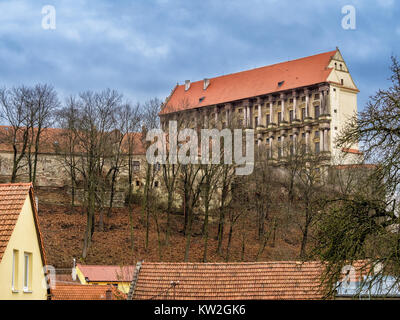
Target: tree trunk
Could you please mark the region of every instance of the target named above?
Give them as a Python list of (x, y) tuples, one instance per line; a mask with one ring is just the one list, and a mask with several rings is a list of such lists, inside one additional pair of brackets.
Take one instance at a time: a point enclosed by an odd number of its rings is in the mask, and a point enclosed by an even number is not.
[(228, 240), (226, 252), (226, 262), (228, 262), (230, 257), (230, 249), (232, 237), (233, 231), (233, 224), (231, 221), (229, 229)]
[(172, 209), (173, 197), (173, 191), (168, 190), (168, 194), (167, 213), (167, 218), (165, 236), (165, 245), (167, 246), (169, 245), (170, 229), (170, 217)]
[(190, 245), (191, 239), (192, 229), (193, 213), (191, 207), (188, 211), (188, 223), (186, 233), (186, 242), (185, 253), (184, 262), (188, 262), (189, 258)]
[(209, 213), (209, 205), (208, 196), (207, 194), (205, 201), (205, 215), (202, 233), (203, 233), (204, 241), (204, 245), (203, 262), (207, 262), (207, 258), (208, 242), (209, 234), (208, 236), (209, 230), (208, 232)]

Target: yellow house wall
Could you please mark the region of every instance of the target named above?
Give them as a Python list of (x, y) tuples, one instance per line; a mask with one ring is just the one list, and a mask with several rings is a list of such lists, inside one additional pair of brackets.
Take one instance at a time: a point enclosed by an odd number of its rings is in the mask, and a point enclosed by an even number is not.
[[(18, 219), (14, 230), (8, 244), (0, 265), (0, 299), (15, 300), (41, 300), (47, 298), (47, 289), (42, 285), (44, 278), (43, 265), (33, 214), (29, 196), (27, 196), (21, 212)], [(32, 253), (32, 289), (30, 293), (23, 292), (24, 264), (24, 252)], [(19, 274), (18, 279), (17, 292), (12, 292), (12, 276), (13, 250), (19, 250), (18, 272)]]

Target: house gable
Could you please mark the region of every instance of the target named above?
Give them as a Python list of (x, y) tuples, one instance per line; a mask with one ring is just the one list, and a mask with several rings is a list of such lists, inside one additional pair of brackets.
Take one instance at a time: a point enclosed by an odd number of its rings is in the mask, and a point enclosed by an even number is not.
[[(0, 212), (1, 240), (0, 283), (2, 284), (0, 288), (0, 299), (46, 299), (48, 292), (44, 285), (44, 272), (43, 268), (46, 263), (46, 259), (43, 248), (42, 238), (39, 227), (37, 214), (35, 206), (33, 193), (31, 184), (11, 184), (7, 185), (0, 185)], [(24, 262), (25, 254), (30, 255), (29, 280), (29, 288), (24, 291), (24, 275), (25, 267)], [(17, 270), (18, 274), (14, 288), (12, 287), (13, 270)], [(13, 266), (16, 260), (17, 265)], [(16, 258), (14, 262), (14, 254)]]

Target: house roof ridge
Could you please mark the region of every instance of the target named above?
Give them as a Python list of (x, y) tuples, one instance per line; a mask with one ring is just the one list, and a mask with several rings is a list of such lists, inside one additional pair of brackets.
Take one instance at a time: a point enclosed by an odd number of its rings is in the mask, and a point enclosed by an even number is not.
[[(229, 76), (243, 73), (265, 68), (272, 67), (284, 64), (291, 62), (294, 62), (306, 59), (312, 58), (330, 53), (334, 53), (338, 50), (335, 49), (335, 50), (323, 52), (316, 54), (311, 55), (309, 56), (305, 56), (300, 58), (292, 59), (262, 66), (249, 69), (230, 73), (224, 74), (210, 78), (207, 79), (212, 80), (216, 79)], [(199, 80), (196, 80), (190, 83), (194, 84), (198, 83), (203, 81), (203, 79)], [(184, 86), (184, 84), (178, 84), (178, 86)], [(176, 87), (175, 85), (174, 90), (175, 92)]]

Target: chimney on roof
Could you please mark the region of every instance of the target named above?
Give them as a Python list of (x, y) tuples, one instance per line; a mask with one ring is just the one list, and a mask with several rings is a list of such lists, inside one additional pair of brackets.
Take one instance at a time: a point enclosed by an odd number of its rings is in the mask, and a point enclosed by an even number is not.
[(190, 80), (185, 80), (185, 91), (188, 91), (190, 87), (190, 83), (191, 85)]
[(206, 90), (210, 83), (210, 79), (206, 78), (205, 77), (203, 84), (203, 89)]

